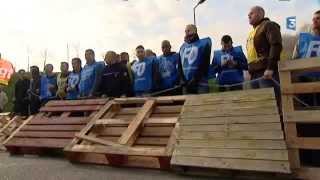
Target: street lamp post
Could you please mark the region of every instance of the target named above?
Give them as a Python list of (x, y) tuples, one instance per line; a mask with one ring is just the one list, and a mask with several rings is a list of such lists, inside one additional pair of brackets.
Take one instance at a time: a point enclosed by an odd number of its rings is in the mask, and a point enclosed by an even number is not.
[(207, 0), (199, 0), (199, 2), (195, 5), (193, 9), (194, 19), (194, 25), (196, 25), (196, 8), (201, 4), (205, 2)]

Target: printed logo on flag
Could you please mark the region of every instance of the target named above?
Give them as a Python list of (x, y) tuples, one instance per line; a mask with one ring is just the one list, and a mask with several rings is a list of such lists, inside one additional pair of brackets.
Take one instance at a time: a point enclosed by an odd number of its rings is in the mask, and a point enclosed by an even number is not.
[(296, 30), (296, 16), (291, 16), (293, 17), (287, 17), (287, 29), (292, 30)]

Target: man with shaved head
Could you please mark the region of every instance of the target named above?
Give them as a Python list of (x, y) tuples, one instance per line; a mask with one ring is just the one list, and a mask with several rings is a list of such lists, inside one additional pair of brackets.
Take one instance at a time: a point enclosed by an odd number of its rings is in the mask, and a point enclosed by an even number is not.
[[(167, 40), (163, 40), (161, 44), (161, 47), (163, 54), (157, 58), (161, 84), (160, 85), (160, 89), (163, 90), (173, 88), (177, 85), (178, 85), (179, 80), (178, 65), (179, 59), (180, 57), (178, 53), (174, 52), (171, 51), (171, 43)], [(162, 95), (177, 95), (178, 91), (177, 90), (173, 90)]]
[(280, 100), (280, 90), (273, 80), (279, 81), (278, 68), (277, 64), (280, 59), (280, 55), (282, 50), (282, 39), (280, 30), (280, 26), (276, 23), (265, 17), (265, 12), (263, 8), (259, 6), (253, 6), (248, 15), (250, 26), (251, 24), (253, 28), (248, 37), (247, 42), (247, 51), (248, 67), (249, 73), (245, 75), (247, 80), (256, 80), (251, 83), (251, 87), (255, 89), (258, 88), (274, 87), (276, 95), (278, 100)]
[(212, 43), (210, 38), (200, 39), (197, 32), (197, 27), (192, 24), (186, 26), (185, 31), (185, 35), (184, 42), (180, 49), (180, 62), (177, 64), (180, 65), (181, 73), (182, 73), (181, 78), (182, 81), (185, 86), (184, 90), (184, 94), (193, 94), (206, 93), (209, 91), (208, 84), (208, 71), (210, 62), (211, 48)]

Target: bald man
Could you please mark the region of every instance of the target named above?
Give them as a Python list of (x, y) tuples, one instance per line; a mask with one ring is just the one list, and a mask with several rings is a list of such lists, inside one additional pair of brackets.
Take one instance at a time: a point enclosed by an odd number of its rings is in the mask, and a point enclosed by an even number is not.
[(212, 44), (210, 38), (200, 39), (197, 32), (197, 27), (191, 24), (186, 26), (185, 31), (185, 35), (184, 42), (180, 49), (180, 62), (177, 64), (181, 67), (178, 68), (181, 69), (181, 79), (184, 85), (185, 85), (184, 90), (184, 94), (195, 94), (206, 93), (209, 91), (208, 84), (208, 71), (210, 62), (211, 48)]
[(263, 8), (259, 6), (253, 6), (248, 15), (250, 26), (251, 24), (253, 28), (249, 35), (247, 42), (247, 54), (249, 74), (246, 74), (246, 80), (254, 80), (259, 79), (259, 80), (252, 82), (251, 86), (253, 89), (270, 87), (274, 87), (276, 96), (278, 101), (278, 106), (280, 101), (280, 89), (277, 85), (273, 80), (279, 81), (278, 68), (277, 64), (280, 59), (280, 55), (282, 50), (282, 39), (280, 30), (280, 26), (276, 23), (265, 17), (265, 12)]
[[(164, 40), (161, 44), (161, 47), (163, 54), (157, 58), (161, 84), (159, 89), (163, 90), (173, 88), (179, 83), (178, 63), (180, 57), (178, 53), (174, 52), (171, 51), (171, 44), (168, 40)], [(167, 93), (163, 95), (177, 95), (179, 91), (173, 91)]]

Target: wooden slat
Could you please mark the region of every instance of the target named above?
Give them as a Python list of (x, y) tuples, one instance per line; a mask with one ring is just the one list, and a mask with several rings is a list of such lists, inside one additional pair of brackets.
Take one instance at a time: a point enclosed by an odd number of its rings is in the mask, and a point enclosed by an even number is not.
[[(155, 100), (157, 104), (162, 104), (171, 103), (179, 101), (183, 102), (189, 96), (169, 96), (165, 97), (161, 97), (153, 98), (149, 98), (149, 100)], [(113, 100), (116, 102), (122, 104), (141, 104), (145, 103), (147, 99), (145, 98), (140, 98), (137, 97), (133, 98), (117, 98)]]
[(282, 130), (281, 125), (280, 123), (271, 123), (251, 124), (226, 124), (228, 123), (221, 125), (193, 125), (181, 126), (181, 128), (183, 131), (202, 132), (207, 132), (226, 131), (268, 131), (277, 130), (281, 131)]
[(72, 112), (81, 111), (97, 111), (101, 109), (101, 106), (99, 105), (88, 105), (86, 106), (51, 106), (53, 107), (49, 106), (45, 106), (40, 109), (41, 112), (64, 112), (68, 111)]
[(320, 148), (320, 137), (295, 137), (297, 138), (293, 138), (289, 140), (288, 141), (288, 146), (289, 148), (300, 149), (319, 150)]
[(141, 132), (140, 136), (143, 137), (169, 137), (171, 134), (174, 128), (172, 127), (144, 127)]
[(154, 148), (138, 147), (126, 147), (128, 148), (121, 146), (113, 146), (89, 145), (76, 145), (72, 147), (72, 151), (77, 152), (87, 152), (91, 153), (110, 154), (117, 155), (136, 156), (144, 156), (163, 157), (168, 157), (165, 153), (165, 148), (158, 147)]
[(320, 61), (318, 57), (314, 58), (302, 59), (297, 60), (283, 61), (279, 62), (279, 71), (290, 71), (299, 70), (312, 69), (310, 70), (317, 68), (315, 69), (320, 69)]
[(122, 146), (122, 145), (115, 143), (114, 142), (101, 139), (93, 137), (82, 135), (83, 136), (76, 134), (75, 136), (80, 139), (88, 141), (93, 143), (109, 146)]
[(107, 103), (108, 99), (87, 99), (85, 100), (66, 100), (60, 101), (62, 100), (56, 101), (50, 101), (45, 105), (48, 106), (75, 106), (92, 105), (103, 105)]
[(197, 110), (194, 109), (190, 111), (184, 111), (182, 115), (181, 114), (181, 118), (192, 118), (211, 117), (217, 117), (236, 116), (245, 116), (268, 115), (274, 115), (278, 114), (278, 111), (277, 107), (273, 106), (268, 106), (270, 107), (258, 108), (252, 108), (244, 109), (246, 108), (240, 109), (226, 109), (218, 111), (201, 111), (201, 109)]
[(28, 138), (73, 138), (74, 136), (77, 131), (69, 132), (57, 132), (39, 131), (34, 132), (30, 131), (19, 131), (15, 136), (15, 137)]
[[(178, 120), (178, 118), (149, 118), (144, 121), (145, 126), (168, 126), (172, 125), (173, 126)], [(111, 125), (109, 126), (116, 125), (123, 125), (128, 126), (131, 121), (132, 120), (114, 119), (101, 119), (96, 122), (96, 125)]]
[(101, 127), (101, 128), (99, 127), (97, 134), (97, 135), (104, 136), (121, 136), (123, 133), (127, 128), (128, 127)]
[(29, 125), (82, 125), (86, 124), (89, 120), (89, 117), (74, 117), (62, 118), (58, 117), (60, 118), (45, 118), (32, 120), (32, 121), (27, 124)]
[[(146, 145), (159, 146), (163, 146), (163, 147), (167, 145), (169, 138), (167, 137), (138, 137), (134, 145)], [(98, 136), (98, 138), (114, 142), (117, 142), (120, 137), (100, 136)]]
[(20, 130), (23, 131), (79, 131), (85, 126), (81, 125), (26, 125)]
[(313, 93), (319, 93), (320, 91), (320, 82), (308, 82), (304, 83), (294, 83), (288, 86), (287, 86), (281, 88), (281, 92), (284, 94), (296, 94)]
[(246, 124), (250, 123), (251, 124), (270, 123), (275, 123), (275, 122), (279, 123), (279, 115), (273, 114), (275, 115), (270, 115), (244, 116), (240, 116), (220, 117), (208, 117), (200, 118), (202, 117), (196, 118), (198, 117), (190, 118), (180, 118), (179, 120), (181, 124), (186, 125), (215, 125), (228, 123), (231, 124)]
[(179, 139), (190, 140), (197, 140), (216, 139), (230, 139), (249, 140), (254, 140), (252, 139), (261, 140), (282, 140), (284, 139), (282, 131), (256, 131), (258, 132), (253, 131), (245, 132), (241, 131), (227, 132), (186, 132), (182, 131), (179, 135)]
[(236, 159), (216, 158), (196, 157), (174, 156), (173, 155), (171, 162), (172, 165), (189, 166), (201, 167), (208, 168), (229, 169), (234, 170), (242, 170), (255, 171), (270, 172), (287, 173), (291, 173), (288, 161), (274, 161), (258, 160)]
[[(180, 112), (182, 108), (182, 106), (178, 105), (176, 106), (156, 106), (154, 109), (153, 113), (160, 114), (176, 113), (180, 113)], [(118, 114), (121, 115), (134, 115), (138, 113), (138, 111), (142, 108), (140, 107), (136, 107), (134, 108), (122, 108)]]
[(179, 147), (183, 147), (204, 148), (214, 148), (235, 149), (263, 149), (268, 150), (266, 149), (282, 150), (286, 150), (287, 148), (285, 141), (281, 140), (179, 140), (178, 148)]
[(5, 146), (12, 147), (12, 146), (17, 147), (35, 147), (52, 148), (64, 148), (71, 140), (72, 139), (68, 139), (44, 138), (19, 138), (13, 137), (9, 142), (5, 144)]
[(286, 114), (286, 116), (284, 116), (284, 121), (287, 122), (293, 122), (310, 123), (320, 123), (320, 110), (307, 110), (305, 111), (294, 111)]
[(143, 120), (148, 117), (151, 113), (155, 104), (155, 101), (153, 100), (148, 100), (143, 106), (141, 110), (133, 120), (128, 127), (128, 128), (122, 135), (119, 140), (119, 143), (125, 145), (123, 144), (133, 143), (139, 132), (137, 132), (138, 128), (142, 126), (143, 126)]
[(175, 150), (175, 155), (178, 156), (200, 157), (215, 158), (220, 158), (241, 159), (248, 159), (265, 160), (286, 161), (288, 161), (288, 154), (287, 150), (262, 150), (254, 149), (256, 150), (240, 149), (223, 149), (201, 148), (189, 148), (177, 147)]

